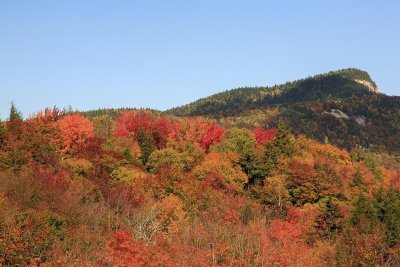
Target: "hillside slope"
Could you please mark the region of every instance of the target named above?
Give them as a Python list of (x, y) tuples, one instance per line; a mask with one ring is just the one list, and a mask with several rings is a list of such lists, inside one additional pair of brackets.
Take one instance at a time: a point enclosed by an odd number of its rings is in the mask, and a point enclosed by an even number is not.
[(248, 127), (261, 126), (274, 126), (279, 119), (284, 120), (295, 134), (302, 134), (321, 141), (329, 142), (348, 149), (359, 146), (374, 150), (396, 152), (400, 152), (400, 96), (388, 96), (378, 92), (376, 85), (367, 72), (356, 69), (343, 69), (272, 87), (239, 88), (213, 95), (183, 106), (168, 110), (167, 113), (179, 116), (205, 116), (219, 119), (224, 126), (235, 125)]

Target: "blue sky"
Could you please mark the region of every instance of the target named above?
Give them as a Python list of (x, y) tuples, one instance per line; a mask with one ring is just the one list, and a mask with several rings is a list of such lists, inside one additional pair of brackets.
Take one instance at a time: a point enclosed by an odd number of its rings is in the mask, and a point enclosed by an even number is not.
[(10, 103), (12, 99), (25, 116), (48, 106), (71, 107), (84, 110), (106, 107), (148, 107), (162, 110), (189, 102), (220, 91), (242, 86), (272, 85), (332, 70), (350, 67), (357, 67), (368, 71), (382, 92), (392, 95), (400, 95), (400, 1), (369, 0), (337, 1), (299, 1), (203, 0), (195, 1), (71, 0), (0, 0), (0, 117), (7, 118)]

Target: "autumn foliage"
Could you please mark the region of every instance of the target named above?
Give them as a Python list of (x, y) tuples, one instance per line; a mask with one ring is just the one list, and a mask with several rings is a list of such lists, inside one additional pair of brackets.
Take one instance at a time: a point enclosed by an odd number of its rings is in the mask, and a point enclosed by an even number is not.
[(152, 135), (154, 144), (158, 149), (166, 147), (167, 142), (176, 140), (179, 135), (179, 125), (170, 121), (167, 117), (157, 117), (153, 114), (145, 111), (139, 112), (128, 112), (122, 115), (116, 119), (116, 123), (115, 134), (116, 137), (126, 137), (130, 135), (137, 139), (138, 130), (142, 130)]
[(131, 234), (127, 231), (120, 231), (113, 234), (112, 238), (107, 245), (109, 257), (108, 258), (114, 267), (115, 266), (137, 267), (146, 265), (148, 258), (147, 254), (144, 248), (144, 244), (141, 242), (134, 239)]
[(348, 151), (301, 136), (294, 137), (281, 123), (277, 128), (223, 128), (216, 121), (198, 117), (173, 117), (145, 110), (128, 111), (113, 118), (109, 115), (89, 119), (78, 113), (61, 112), (56, 109), (47, 109), (24, 121), (19, 120), (2, 124), (0, 140), (0, 265), (11, 266), (334, 266), (398, 266), (400, 262), (400, 177), (395, 157), (362, 150)]
[(277, 132), (277, 129), (275, 128), (271, 128), (273, 129), (266, 130), (262, 128), (258, 127), (253, 130), (253, 133), (255, 136), (257, 146), (261, 146), (270, 141), (274, 138)]
[(183, 139), (195, 144), (204, 149), (207, 150), (209, 149), (210, 145), (220, 142), (224, 134), (224, 129), (220, 127), (213, 122), (208, 121), (200, 117), (196, 117), (198, 118), (189, 119), (183, 123), (182, 131)]
[(86, 147), (88, 144), (90, 138), (94, 137), (94, 130), (93, 123), (86, 118), (81, 115), (78, 114), (68, 115), (56, 122), (56, 126), (61, 133), (63, 144), (61, 151), (65, 153), (70, 152), (79, 148), (80, 147)]

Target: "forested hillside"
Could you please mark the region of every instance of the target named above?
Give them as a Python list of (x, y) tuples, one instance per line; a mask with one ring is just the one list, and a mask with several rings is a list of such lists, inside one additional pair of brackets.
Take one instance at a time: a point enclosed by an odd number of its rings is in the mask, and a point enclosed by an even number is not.
[(344, 69), (272, 87), (240, 88), (213, 95), (184, 106), (169, 110), (167, 113), (182, 116), (205, 116), (221, 120), (222, 124), (228, 126), (252, 127), (256, 126), (269, 127), (275, 127), (279, 119), (284, 120), (294, 134), (302, 134), (322, 142), (328, 142), (349, 150), (357, 146), (376, 151), (400, 152), (400, 96), (388, 96), (377, 92), (377, 86), (366, 72), (356, 69)]
[[(106, 113), (91, 114), (90, 119), (79, 113), (62, 112), (50, 108), (23, 121), (17, 109), (13, 107), (9, 120), (0, 123), (0, 264), (4, 266), (400, 266), (400, 183), (399, 162), (389, 154), (368, 152), (362, 149), (354, 149), (350, 152), (329, 144), (322, 144), (303, 135), (293, 135), (282, 120), (275, 127), (223, 127), (214, 120), (201, 117), (176, 117), (145, 110), (118, 112), (116, 118)], [(376, 97), (379, 102), (386, 97), (357, 87), (355, 82), (353, 95)], [(319, 84), (319, 80), (332, 79), (334, 84), (347, 77), (329, 76), (298, 82)]]

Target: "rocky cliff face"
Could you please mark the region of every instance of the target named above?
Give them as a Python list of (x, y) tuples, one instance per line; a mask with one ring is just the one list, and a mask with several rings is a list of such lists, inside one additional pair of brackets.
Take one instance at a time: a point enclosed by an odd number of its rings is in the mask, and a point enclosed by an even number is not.
[(355, 81), (367, 87), (370, 91), (374, 92), (378, 92), (378, 88), (375, 86), (370, 82), (366, 80), (363, 80), (355, 79)]

